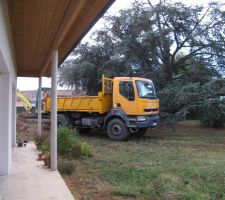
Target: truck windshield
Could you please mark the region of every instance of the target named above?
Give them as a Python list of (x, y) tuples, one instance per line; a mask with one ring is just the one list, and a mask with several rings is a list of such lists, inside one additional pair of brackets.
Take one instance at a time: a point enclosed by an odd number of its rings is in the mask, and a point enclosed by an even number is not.
[(156, 98), (156, 95), (153, 83), (147, 81), (143, 81), (137, 80), (136, 83), (136, 85), (139, 97), (141, 98), (145, 98), (154, 99)]

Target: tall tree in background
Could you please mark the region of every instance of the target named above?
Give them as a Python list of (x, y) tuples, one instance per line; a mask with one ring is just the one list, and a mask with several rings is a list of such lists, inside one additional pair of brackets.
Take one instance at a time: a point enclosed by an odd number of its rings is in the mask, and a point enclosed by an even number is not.
[[(186, 61), (194, 57), (203, 62), (209, 67), (220, 69), (224, 66), (225, 62), (224, 56), (225, 46), (224, 34), (225, 28), (224, 24), (225, 20), (225, 12), (220, 10), (222, 4), (214, 3), (210, 3), (206, 8), (198, 6), (194, 7), (187, 6), (181, 3), (169, 4), (164, 1), (160, 1), (158, 5), (153, 6), (150, 0), (147, 0), (150, 7), (149, 12), (154, 13), (151, 17), (151, 21), (153, 22), (152, 31), (154, 31), (155, 38), (155, 42), (157, 49), (155, 56), (158, 58), (164, 73), (164, 78), (168, 81), (172, 80), (174, 71), (178, 69), (186, 66)], [(181, 52), (185, 52), (184, 56), (177, 59), (177, 55)]]
[[(79, 88), (90, 94), (97, 92), (92, 85), (97, 83), (103, 73), (109, 76), (140, 76), (153, 79), (161, 89), (168, 81), (172, 81), (177, 72), (184, 71), (192, 64), (200, 63), (207, 68), (211, 68), (215, 72), (224, 68), (225, 64), (225, 53), (224, 55), (225, 45), (224, 35), (225, 29), (225, 12), (221, 11), (221, 5), (217, 3), (210, 3), (207, 8), (199, 6), (192, 7), (179, 3), (170, 4), (165, 1), (161, 1), (157, 4), (153, 5), (150, 0), (140, 2), (136, 1), (130, 9), (121, 10), (119, 15), (105, 17), (106, 24), (105, 28), (96, 32), (92, 37), (92, 42), (79, 45), (73, 52), (76, 58), (72, 61), (64, 63), (60, 70), (59, 79), (59, 84)], [(195, 63), (188, 61), (195, 60)]]
[[(225, 101), (218, 100), (218, 96), (224, 95), (225, 81), (220, 77), (224, 74), (225, 58), (225, 12), (221, 10), (221, 4), (217, 3), (211, 3), (206, 7), (197, 6), (193, 7), (185, 5), (181, 3), (167, 3), (167, 1), (159, 0), (158, 4), (153, 5), (150, 0), (144, 0), (140, 1), (136, 1), (130, 9), (121, 10), (117, 16), (105, 16), (105, 27), (94, 33), (90, 42), (79, 45), (73, 52), (75, 58), (71, 61), (65, 62), (59, 71), (59, 84), (69, 86), (77, 91), (91, 95), (97, 94), (99, 87), (98, 87), (102, 74), (110, 77), (119, 76), (138, 76), (152, 79), (156, 83), (161, 104), (161, 113), (165, 112), (167, 116), (171, 116), (172, 121), (176, 121), (184, 116), (188, 113), (192, 113), (192, 116), (196, 116), (209, 110), (214, 115), (208, 114), (201, 115), (206, 117), (204, 121), (214, 125), (223, 124), (225, 117)], [(213, 85), (214, 90), (208, 89)]]

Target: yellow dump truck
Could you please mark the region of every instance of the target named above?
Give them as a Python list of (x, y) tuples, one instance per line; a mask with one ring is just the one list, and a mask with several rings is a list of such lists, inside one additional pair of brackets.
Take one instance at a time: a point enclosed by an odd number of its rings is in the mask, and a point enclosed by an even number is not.
[[(159, 119), (159, 100), (156, 95), (154, 86), (152, 81), (147, 79), (135, 77), (116, 77), (112, 79), (103, 77), (102, 78), (102, 85), (101, 90), (98, 94), (98, 96), (80, 96), (58, 97), (57, 107), (58, 111), (58, 126), (66, 124), (64, 123), (69, 123), (81, 130), (89, 130), (93, 128), (102, 128), (106, 131), (109, 138), (115, 140), (126, 140), (130, 134), (143, 135), (149, 127), (154, 127), (158, 125)], [(44, 112), (50, 112), (51, 98), (49, 95), (45, 95), (44, 102)]]

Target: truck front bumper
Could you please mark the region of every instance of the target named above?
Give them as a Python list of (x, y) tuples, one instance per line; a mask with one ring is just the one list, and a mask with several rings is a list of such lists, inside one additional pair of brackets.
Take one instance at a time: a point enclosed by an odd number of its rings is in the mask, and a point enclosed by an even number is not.
[(142, 115), (144, 116), (131, 117), (127, 117), (126, 120), (126, 126), (129, 128), (143, 128), (152, 127), (152, 128), (157, 126), (159, 124), (160, 120), (160, 119), (159, 115)]
[(138, 116), (137, 119), (137, 124), (138, 128), (154, 127), (155, 127), (159, 124), (160, 120), (160, 119), (159, 115), (151, 115), (149, 116)]

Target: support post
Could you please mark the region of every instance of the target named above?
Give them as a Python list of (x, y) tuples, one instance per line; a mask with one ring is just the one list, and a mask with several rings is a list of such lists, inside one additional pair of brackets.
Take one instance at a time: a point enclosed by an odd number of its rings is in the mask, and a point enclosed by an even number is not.
[(58, 60), (58, 52), (59, 51), (56, 50), (52, 51), (52, 64), (51, 73), (52, 77), (51, 82), (51, 170), (55, 171), (56, 169), (57, 171), (57, 78)]
[(41, 109), (42, 101), (42, 77), (39, 77), (39, 81), (38, 94), (38, 135), (40, 136), (42, 132), (42, 112), (41, 114), (42, 107)]
[(11, 139), (12, 133), (12, 82), (9, 74), (0, 74), (0, 97), (1, 95), (0, 102), (0, 176), (3, 175), (8, 175), (10, 174), (10, 170), (12, 154), (12, 137)]
[(16, 147), (17, 146), (16, 141), (17, 130), (16, 129), (16, 120), (17, 116), (16, 103), (17, 95), (16, 97), (17, 87), (16, 85), (13, 85), (12, 92), (12, 147)]

